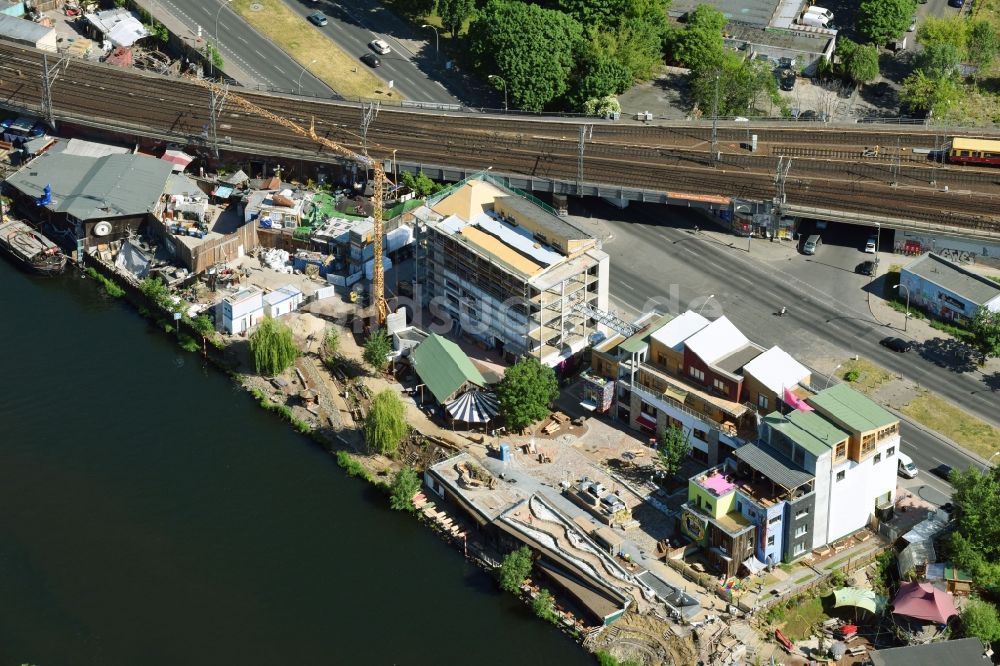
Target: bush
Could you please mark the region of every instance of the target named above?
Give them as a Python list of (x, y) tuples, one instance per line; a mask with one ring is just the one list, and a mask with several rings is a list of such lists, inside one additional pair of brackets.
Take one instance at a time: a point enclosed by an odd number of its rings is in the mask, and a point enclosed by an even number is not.
[(533, 559), (531, 551), (526, 545), (510, 553), (504, 558), (499, 571), (499, 581), (501, 589), (513, 593), (517, 593), (521, 585), (530, 573), (533, 565)]
[(542, 589), (532, 603), (532, 607), (537, 617), (556, 625), (559, 621), (559, 616), (556, 612), (554, 599), (551, 593), (546, 589)]
[(857, 382), (860, 378), (862, 374), (860, 370), (856, 368), (853, 368), (844, 373), (843, 378), (847, 381), (852, 383)]
[(392, 509), (413, 512), (416, 510), (413, 500), (414, 495), (420, 490), (421, 482), (415, 470), (409, 466), (403, 466), (396, 474), (390, 487), (390, 505)]
[(106, 293), (110, 296), (116, 298), (122, 297), (125, 293), (123, 289), (114, 282), (100, 273), (92, 267), (88, 267), (85, 271), (85, 274), (99, 282), (103, 287)]
[(336, 456), (338, 465), (347, 472), (349, 476), (362, 479), (371, 483), (375, 481), (368, 470), (348, 452), (343, 450), (338, 450)]

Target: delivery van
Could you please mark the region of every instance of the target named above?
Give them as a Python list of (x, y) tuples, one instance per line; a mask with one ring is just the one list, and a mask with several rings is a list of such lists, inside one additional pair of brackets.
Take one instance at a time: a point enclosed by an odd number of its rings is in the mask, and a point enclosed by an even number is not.
[(833, 13), (828, 9), (822, 7), (816, 6), (810, 6), (805, 9), (806, 13), (815, 14), (825, 18), (827, 22), (832, 21), (834, 17)]
[(915, 478), (918, 474), (918, 469), (910, 457), (905, 454), (900, 452), (898, 455), (898, 466), (897, 470), (899, 475), (911, 479)]

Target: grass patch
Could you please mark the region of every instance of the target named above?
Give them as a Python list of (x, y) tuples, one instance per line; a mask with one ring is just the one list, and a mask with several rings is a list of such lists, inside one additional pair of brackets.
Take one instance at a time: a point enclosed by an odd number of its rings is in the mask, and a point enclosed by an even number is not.
[(1000, 448), (1000, 430), (968, 414), (955, 405), (926, 391), (901, 409), (901, 411), (919, 422), (951, 439), (963, 447), (983, 457), (988, 457)]
[(966, 329), (952, 324), (934, 319), (929, 319), (928, 324), (934, 329), (939, 330), (948, 334), (963, 342), (970, 342), (974, 340), (975, 335)]
[(793, 582), (796, 586), (810, 580), (814, 577), (812, 574), (806, 574), (794, 580)]
[(303, 434), (308, 434), (312, 432), (312, 426), (309, 424), (296, 418), (290, 408), (283, 404), (276, 403), (271, 400), (262, 392), (256, 389), (252, 389), (252, 394), (258, 401), (261, 407), (268, 411), (277, 413), (292, 425), (294, 429)]
[(92, 267), (88, 267), (85, 271), (86, 275), (100, 283), (108, 295), (115, 298), (123, 297), (125, 293), (123, 289)]
[(895, 378), (890, 371), (864, 358), (845, 362), (841, 367), (842, 371), (842, 379), (849, 382), (856, 389), (864, 393), (869, 394), (875, 390), (882, 384)]
[[(405, 98), (396, 91), (389, 89), (386, 83), (374, 75), (357, 58), (362, 54), (350, 54), (342, 50), (324, 34), (323, 30), (335, 29), (333, 23), (325, 28), (315, 28), (280, 0), (233, 0), (231, 7), (260, 33), (278, 45), (301, 65), (345, 98), (388, 99), (399, 100)], [(251, 11), (250, 4), (259, 4), (264, 8), (259, 11)]]
[(846, 562), (851, 559), (851, 556), (847, 556), (831, 562), (827, 564), (824, 568), (828, 571), (838, 569)]
[(810, 636), (814, 631), (827, 617), (823, 609), (821, 599), (817, 597), (811, 597), (790, 608), (786, 611), (784, 624), (781, 631), (792, 641), (804, 640)]
[(368, 470), (348, 452), (343, 450), (338, 450), (336, 456), (338, 465), (342, 468), (352, 477), (360, 478), (370, 483), (375, 483), (374, 479)]
[(788, 563), (779, 563), (779, 568), (786, 573), (790, 573), (794, 569), (795, 565)]

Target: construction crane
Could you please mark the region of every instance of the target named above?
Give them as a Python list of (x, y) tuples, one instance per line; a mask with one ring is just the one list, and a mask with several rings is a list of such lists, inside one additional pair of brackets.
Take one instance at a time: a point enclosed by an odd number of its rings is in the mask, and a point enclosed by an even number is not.
[(384, 291), (384, 268), (382, 260), (383, 244), (383, 195), (386, 177), (382, 163), (368, 156), (356, 152), (336, 142), (316, 134), (312, 119), (308, 130), (289, 119), (276, 114), (208, 80), (192, 77), (191, 80), (247, 112), (278, 124), (329, 149), (340, 156), (361, 164), (373, 170), (373, 188), (372, 199), (374, 224), (373, 237), (373, 278), (371, 300), (376, 309), (378, 326), (384, 326), (389, 310)]

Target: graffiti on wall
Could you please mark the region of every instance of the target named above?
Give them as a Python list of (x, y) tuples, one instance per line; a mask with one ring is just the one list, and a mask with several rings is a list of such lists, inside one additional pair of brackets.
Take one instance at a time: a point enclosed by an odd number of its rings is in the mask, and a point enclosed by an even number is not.
[(954, 263), (975, 264), (976, 262), (977, 254), (976, 253), (964, 250), (948, 248), (942, 248), (937, 251), (941, 257)]

